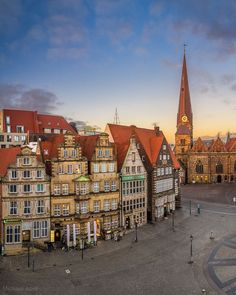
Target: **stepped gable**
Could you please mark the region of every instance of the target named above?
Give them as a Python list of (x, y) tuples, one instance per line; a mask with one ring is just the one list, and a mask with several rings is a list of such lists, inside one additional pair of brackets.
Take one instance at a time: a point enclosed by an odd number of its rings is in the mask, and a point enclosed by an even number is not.
[(200, 137), (195, 142), (191, 150), (191, 151), (198, 152), (206, 152), (208, 151), (208, 147), (207, 146)]
[(221, 137), (217, 137), (217, 139), (212, 141), (212, 143), (209, 148), (209, 151), (212, 152), (225, 152), (227, 151), (225, 143), (219, 138)]
[(236, 152), (236, 138), (232, 138), (228, 141), (227, 142), (225, 145), (227, 150), (227, 151), (232, 152)]
[(0, 149), (0, 177), (4, 177), (6, 175), (8, 166), (16, 161), (16, 156), (21, 153), (21, 148), (19, 147), (11, 147), (13, 148)]

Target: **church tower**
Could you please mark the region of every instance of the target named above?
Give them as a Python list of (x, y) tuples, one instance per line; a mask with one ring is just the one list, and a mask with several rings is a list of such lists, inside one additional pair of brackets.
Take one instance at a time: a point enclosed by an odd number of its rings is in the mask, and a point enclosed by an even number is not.
[(175, 134), (175, 152), (177, 159), (181, 161), (187, 169), (188, 150), (189, 151), (193, 144), (193, 118), (191, 104), (189, 88), (188, 81), (187, 67), (186, 62), (185, 49), (184, 51), (182, 72), (180, 88), (179, 103), (177, 118), (177, 130)]

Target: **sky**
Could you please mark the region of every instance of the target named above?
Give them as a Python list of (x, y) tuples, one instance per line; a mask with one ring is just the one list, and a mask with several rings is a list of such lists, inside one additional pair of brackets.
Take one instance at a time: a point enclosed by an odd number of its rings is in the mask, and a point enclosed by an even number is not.
[(5, 0), (0, 0), (0, 104), (2, 108), (30, 109), (62, 115), (68, 119), (99, 127), (104, 130), (106, 123), (113, 123), (116, 107), (121, 124), (150, 128), (155, 124), (159, 126), (170, 142), (174, 142), (184, 44), (186, 43), (186, 56), (194, 125), (194, 137), (210, 135), (214, 136), (228, 132), (236, 132), (236, 17), (236, 2), (232, 0), (168, 0)]

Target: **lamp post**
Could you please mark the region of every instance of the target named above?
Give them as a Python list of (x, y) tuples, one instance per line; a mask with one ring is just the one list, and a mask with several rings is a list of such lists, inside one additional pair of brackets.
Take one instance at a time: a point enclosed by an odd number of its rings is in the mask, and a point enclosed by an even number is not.
[(81, 251), (82, 249), (81, 255), (82, 261), (84, 257), (84, 238), (82, 235), (81, 239), (82, 243), (81, 244)]
[(173, 209), (172, 214), (172, 231), (175, 232), (175, 212)]
[(191, 214), (191, 199), (189, 203), (190, 205), (189, 204), (190, 216)]
[(194, 236), (190, 235), (190, 259), (188, 263), (191, 264), (193, 263), (193, 252), (192, 245), (193, 237)]
[(138, 224), (136, 220), (135, 222), (135, 242), (138, 242), (137, 229)]

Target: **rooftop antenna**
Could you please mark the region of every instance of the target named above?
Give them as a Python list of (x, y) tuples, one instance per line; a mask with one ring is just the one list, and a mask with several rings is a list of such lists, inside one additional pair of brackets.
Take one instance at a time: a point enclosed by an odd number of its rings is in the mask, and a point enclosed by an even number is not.
[(114, 118), (114, 122), (113, 123), (117, 125), (121, 124), (120, 123), (120, 121), (118, 113), (117, 108), (116, 109)]

